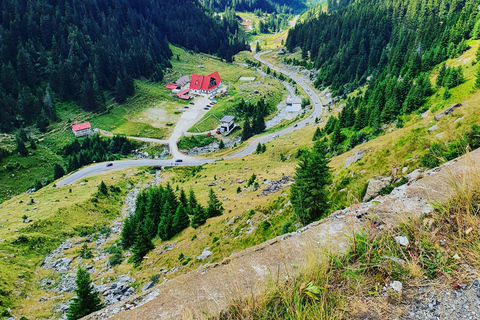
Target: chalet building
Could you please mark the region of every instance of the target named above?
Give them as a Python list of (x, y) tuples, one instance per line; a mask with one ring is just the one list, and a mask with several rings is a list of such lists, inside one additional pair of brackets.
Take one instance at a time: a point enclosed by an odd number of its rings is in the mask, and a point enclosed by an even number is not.
[(284, 49), (283, 48), (278, 51), (278, 55), (285, 55), (285, 53), (286, 53)]
[(193, 74), (190, 83), (190, 90), (194, 93), (213, 94), (217, 93), (219, 87), (221, 87), (221, 79), (218, 72), (215, 72), (207, 76)]
[(85, 122), (85, 123), (76, 124), (72, 126), (71, 125), (72, 130), (76, 137), (80, 137), (87, 136), (95, 134), (94, 133), (89, 122)]
[(231, 131), (235, 127), (234, 120), (234, 116), (224, 116), (220, 121), (220, 127), (219, 129), (221, 133), (227, 132), (227, 133)]

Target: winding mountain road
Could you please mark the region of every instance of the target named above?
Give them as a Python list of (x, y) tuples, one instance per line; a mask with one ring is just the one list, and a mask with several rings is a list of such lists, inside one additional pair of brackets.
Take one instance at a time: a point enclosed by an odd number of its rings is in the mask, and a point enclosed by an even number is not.
[[(172, 154), (172, 159), (166, 160), (145, 159), (113, 161), (111, 166), (106, 166), (106, 163), (94, 164), (81, 169), (57, 182), (57, 186), (69, 185), (88, 176), (104, 173), (109, 171), (129, 168), (133, 167), (150, 166), (196, 166), (214, 162), (219, 159), (208, 159), (204, 158), (187, 156), (179, 151), (176, 142), (180, 137), (180, 130), (174, 130), (174, 134), (167, 140), (161, 140), (169, 143)], [(244, 148), (224, 158), (229, 159), (246, 156), (253, 153), (256, 149), (258, 143), (263, 143), (269, 142), (280, 136), (288, 134), (304, 127), (322, 114), (323, 108), (321, 101), (311, 88), (307, 83), (290, 72), (284, 70), (262, 59), (261, 56), (271, 52), (271, 50), (255, 54), (254, 58), (268, 67), (293, 79), (309, 96), (313, 104), (314, 109), (311, 115), (307, 118), (289, 127), (283, 129), (273, 134), (264, 134), (250, 139)], [(137, 138), (135, 139), (147, 141), (153, 140), (146, 138)], [(183, 162), (175, 162), (180, 160)]]

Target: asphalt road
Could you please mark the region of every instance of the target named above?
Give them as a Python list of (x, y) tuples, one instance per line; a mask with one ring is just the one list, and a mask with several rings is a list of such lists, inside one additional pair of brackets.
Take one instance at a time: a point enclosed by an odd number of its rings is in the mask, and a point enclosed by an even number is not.
[[(195, 166), (214, 162), (219, 159), (209, 159), (187, 156), (173, 151), (173, 159), (165, 160), (144, 159), (132, 160), (113, 161), (113, 166), (107, 166), (105, 162), (88, 166), (68, 176), (57, 182), (57, 186), (69, 185), (88, 176), (96, 175), (114, 170), (119, 170), (132, 167), (151, 166)], [(251, 139), (246, 147), (225, 158), (229, 159), (246, 156), (255, 152), (258, 143), (264, 143), (272, 141), (277, 137), (291, 133), (304, 127), (322, 114), (323, 108), (320, 100), (316, 94), (314, 94), (310, 86), (301, 79), (289, 72), (279, 68), (263, 60), (260, 56), (271, 52), (271, 50), (256, 54), (254, 58), (272, 69), (293, 79), (298, 85), (302, 87), (309, 96), (313, 104), (314, 109), (311, 115), (307, 118), (289, 127), (283, 129), (273, 134), (266, 134), (255, 137)], [(183, 162), (174, 162), (179, 159)], [(171, 143), (171, 139), (167, 139)]]

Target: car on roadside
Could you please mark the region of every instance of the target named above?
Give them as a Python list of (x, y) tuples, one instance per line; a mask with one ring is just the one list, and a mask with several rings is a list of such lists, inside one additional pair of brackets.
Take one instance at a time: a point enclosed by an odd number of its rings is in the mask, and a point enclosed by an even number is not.
[(114, 163), (110, 162), (106, 164), (106, 167), (110, 167), (114, 165), (112, 164)]
[(176, 159), (175, 161), (176, 163), (180, 163), (184, 161), (181, 159)]
[(294, 128), (298, 127), (298, 124), (294, 124), (293, 128), (294, 126)]
[(209, 110), (209, 108), (207, 107), (205, 107), (204, 110)]
[(191, 102), (188, 104), (193, 105), (194, 105), (194, 102)]

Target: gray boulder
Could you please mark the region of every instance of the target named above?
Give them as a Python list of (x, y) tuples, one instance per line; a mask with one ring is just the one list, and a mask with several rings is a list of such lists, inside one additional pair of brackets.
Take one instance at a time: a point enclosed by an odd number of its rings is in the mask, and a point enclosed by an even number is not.
[(456, 109), (462, 106), (462, 104), (458, 103), (456, 104), (455, 104), (441, 112), (434, 117), (435, 120), (438, 121), (443, 117), (451, 113)]
[(151, 282), (148, 282), (143, 285), (141, 291), (142, 289), (142, 292), (146, 291), (154, 287), (155, 283), (153, 281), (149, 281)]
[(380, 176), (369, 180), (369, 181), (366, 193), (363, 199), (363, 202), (365, 202), (380, 195), (380, 191), (385, 187), (389, 185), (392, 181), (392, 177), (384, 177)]

